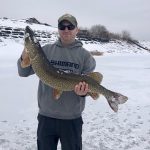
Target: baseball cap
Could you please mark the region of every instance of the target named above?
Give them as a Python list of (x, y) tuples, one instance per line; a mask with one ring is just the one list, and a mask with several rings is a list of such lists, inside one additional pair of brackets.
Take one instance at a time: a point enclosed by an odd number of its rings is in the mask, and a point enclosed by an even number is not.
[(65, 14), (61, 16), (58, 20), (58, 24), (63, 21), (65, 20), (69, 22), (75, 26), (77, 26), (77, 21), (75, 17), (70, 14)]

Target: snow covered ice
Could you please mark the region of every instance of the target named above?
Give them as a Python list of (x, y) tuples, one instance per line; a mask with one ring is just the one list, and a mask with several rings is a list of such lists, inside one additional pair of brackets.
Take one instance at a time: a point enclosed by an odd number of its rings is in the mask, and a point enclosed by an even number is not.
[[(120, 106), (118, 113), (114, 113), (109, 107), (105, 98), (101, 96), (97, 101), (95, 101), (88, 97), (87, 100), (86, 108), (83, 114), (84, 121), (83, 130), (83, 150), (139, 150), (150, 149), (150, 103), (149, 99), (150, 95), (149, 89), (150, 85), (150, 55), (142, 54), (138, 55), (134, 54), (124, 55), (113, 55), (110, 55), (95, 57), (97, 64), (96, 72), (97, 71), (101, 72), (104, 76), (102, 84), (111, 89), (122, 93), (128, 96), (129, 100), (124, 104)], [(27, 78), (22, 78), (18, 76), (16, 63), (23, 49), (23, 45), (10, 41), (6, 45), (0, 47), (0, 113), (0, 150), (36, 150), (36, 136), (37, 120), (36, 118), (38, 111), (36, 98), (38, 81), (37, 77), (34, 75)]]
[[(150, 95), (150, 53), (136, 49), (124, 45), (124, 52), (120, 51), (120, 47), (115, 45), (114, 43), (104, 44), (88, 44), (84, 43), (84, 47), (90, 50), (95, 49), (106, 51), (112, 50), (112, 53), (107, 53), (102, 56), (95, 56), (97, 64), (96, 71), (101, 72), (105, 76), (101, 84), (108, 88), (126, 95), (129, 99), (125, 104), (119, 105), (119, 109), (118, 113), (114, 113), (109, 106), (105, 98), (102, 95), (96, 102), (89, 97), (87, 98), (85, 111), (83, 113), (83, 118), (84, 122), (83, 127), (83, 150), (150, 150), (150, 103), (149, 99)], [(16, 41), (9, 39), (8, 40), (2, 39), (3, 42), (0, 42), (0, 150), (36, 150), (36, 141), (37, 119), (38, 107), (36, 98), (37, 94), (38, 78), (34, 75), (27, 78), (19, 77), (17, 70), (17, 59), (20, 57), (23, 47), (22, 41)], [(148, 46), (150, 46), (149, 42), (142, 42)], [(60, 150), (60, 143), (58, 149)]]

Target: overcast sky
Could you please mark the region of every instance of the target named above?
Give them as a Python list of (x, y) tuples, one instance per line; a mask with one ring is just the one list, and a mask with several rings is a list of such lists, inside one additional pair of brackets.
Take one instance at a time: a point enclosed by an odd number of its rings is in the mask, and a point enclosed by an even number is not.
[(127, 30), (133, 38), (140, 40), (150, 40), (150, 0), (0, 0), (0, 18), (5, 17), (16, 19), (25, 19), (31, 17), (35, 17), (41, 22), (47, 23), (53, 26), (57, 26), (57, 21), (60, 16), (65, 13), (69, 13), (73, 15), (77, 18), (79, 26), (84, 27), (90, 27), (93, 25), (99, 24), (103, 25), (111, 32), (121, 33), (123, 30)]

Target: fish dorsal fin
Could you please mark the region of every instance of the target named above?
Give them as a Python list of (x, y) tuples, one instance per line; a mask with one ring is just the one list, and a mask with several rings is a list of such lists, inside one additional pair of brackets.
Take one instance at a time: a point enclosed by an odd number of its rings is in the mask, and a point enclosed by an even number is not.
[(53, 95), (54, 99), (58, 100), (60, 97), (63, 91), (57, 89), (53, 89)]
[[(101, 84), (103, 77), (103, 75), (101, 73), (97, 72), (93, 72), (89, 74), (88, 74), (91, 78), (95, 80), (100, 84)], [(95, 100), (97, 100), (99, 98), (100, 94), (98, 93), (88, 92), (89, 97), (90, 96)]]
[(87, 75), (89, 76), (93, 79), (97, 81), (99, 83), (101, 83), (103, 78), (103, 75), (101, 73), (97, 72), (92, 72)]

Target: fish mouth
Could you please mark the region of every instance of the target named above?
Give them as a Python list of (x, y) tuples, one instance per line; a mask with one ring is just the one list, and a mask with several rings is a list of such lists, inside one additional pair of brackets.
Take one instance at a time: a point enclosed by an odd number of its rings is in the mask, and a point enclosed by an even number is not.
[(35, 38), (34, 32), (32, 30), (29, 26), (26, 26), (25, 31), (25, 40), (28, 39), (28, 40), (33, 42), (36, 43), (39, 41)]
[(25, 34), (29, 33), (27, 34), (32, 35), (34, 36), (34, 34), (32, 30), (29, 26), (26, 26), (25, 30)]

